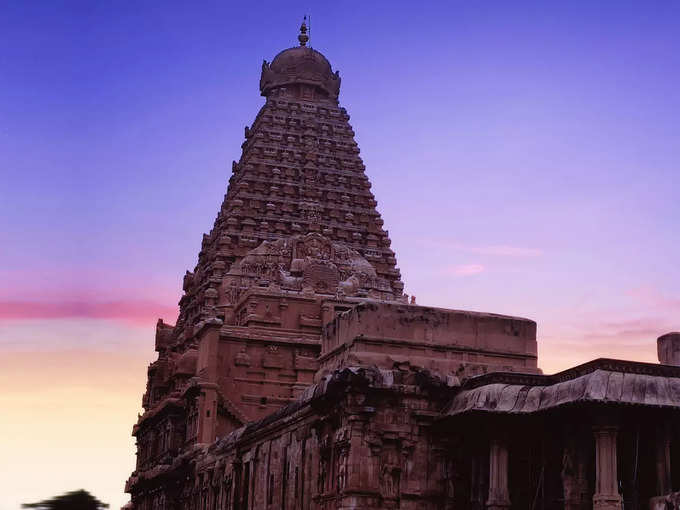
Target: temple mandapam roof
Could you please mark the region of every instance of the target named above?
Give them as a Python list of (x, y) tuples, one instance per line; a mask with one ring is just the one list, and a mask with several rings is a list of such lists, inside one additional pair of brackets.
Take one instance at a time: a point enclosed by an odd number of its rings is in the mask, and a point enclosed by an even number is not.
[(473, 413), (529, 414), (581, 403), (588, 403), (637, 405), (651, 407), (680, 409), (680, 367), (607, 359), (601, 358), (553, 375), (530, 375), (506, 373), (493, 373), (468, 380), (454, 397), (444, 411), (444, 416), (454, 416)]

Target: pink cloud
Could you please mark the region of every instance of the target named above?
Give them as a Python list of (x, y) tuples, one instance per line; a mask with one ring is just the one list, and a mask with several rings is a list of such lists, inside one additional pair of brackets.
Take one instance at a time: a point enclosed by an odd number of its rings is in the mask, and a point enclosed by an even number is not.
[(148, 275), (124, 274), (113, 271), (91, 271), (83, 270), (76, 274), (67, 269), (55, 269), (51, 272), (38, 269), (32, 271), (16, 269), (0, 269), (0, 304), (4, 301), (51, 302), (80, 302), (101, 301), (105, 299), (109, 302), (128, 301), (130, 296), (134, 296), (134, 301), (159, 302), (172, 302), (177, 300), (181, 292), (176, 279), (164, 283), (155, 279), (151, 285), (148, 281)]
[(667, 311), (680, 312), (680, 298), (670, 297), (663, 294), (657, 289), (651, 286), (641, 286), (624, 292), (626, 295), (635, 299), (640, 302), (644, 303), (662, 311)]
[(630, 344), (618, 342), (608, 343), (604, 341), (590, 341), (586, 342), (580, 341), (552, 341), (548, 343), (541, 342), (539, 338), (539, 366), (547, 373), (554, 373), (591, 360), (600, 357), (641, 361), (653, 363), (657, 362), (655, 342), (636, 343)]
[(177, 307), (146, 301), (124, 301), (102, 302), (69, 301), (57, 302), (15, 301), (0, 301), (0, 319), (51, 319), (72, 318), (117, 319), (144, 323), (155, 320), (160, 317), (173, 321), (178, 313)]
[(582, 363), (595, 358), (602, 357), (652, 362), (657, 362), (656, 353), (656, 339), (661, 335), (674, 329), (673, 321), (660, 315), (646, 315), (632, 316), (628, 310), (605, 309), (600, 311), (590, 310), (585, 314), (581, 311), (565, 312), (562, 319), (547, 321), (543, 324), (539, 323), (539, 365), (548, 372), (562, 370), (572, 365)]
[(609, 310), (600, 312), (599, 315), (594, 313), (565, 315), (564, 319), (554, 321), (545, 326), (549, 330), (543, 334), (543, 338), (559, 341), (570, 339), (575, 342), (580, 342), (584, 345), (592, 345), (598, 342), (608, 343), (617, 342), (630, 344), (655, 342), (657, 337), (672, 329), (672, 323), (661, 316), (651, 316), (629, 317), (627, 312)]
[(457, 265), (450, 269), (450, 272), (458, 276), (467, 276), (474, 275), (482, 273), (485, 269), (484, 265), (478, 264), (467, 264), (465, 265)]
[(514, 257), (535, 257), (540, 256), (543, 254), (542, 250), (530, 248), (507, 245), (468, 246), (464, 245), (455, 245), (454, 248), (460, 251), (477, 254), (488, 255)]
[(655, 341), (665, 330), (661, 327), (647, 329), (643, 328), (635, 329), (623, 329), (611, 332), (591, 332), (583, 335), (583, 339), (588, 341), (608, 339), (623, 341), (630, 341), (643, 340)]

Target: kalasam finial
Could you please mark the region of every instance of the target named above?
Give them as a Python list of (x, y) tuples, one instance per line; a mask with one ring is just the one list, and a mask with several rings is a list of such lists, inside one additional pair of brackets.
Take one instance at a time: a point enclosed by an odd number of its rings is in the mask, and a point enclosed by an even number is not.
[(307, 26), (306, 22), (307, 20), (307, 16), (305, 15), (303, 19), (303, 21), (300, 27), (300, 34), (298, 35), (298, 39), (300, 43), (300, 46), (306, 46), (307, 43), (309, 39), (309, 37), (307, 34)]

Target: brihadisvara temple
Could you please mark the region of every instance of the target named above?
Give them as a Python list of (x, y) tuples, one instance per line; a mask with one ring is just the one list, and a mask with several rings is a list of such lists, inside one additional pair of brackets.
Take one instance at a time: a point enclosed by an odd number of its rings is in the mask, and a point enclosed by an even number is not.
[(234, 163), (226, 194), (210, 234), (204, 235), (195, 270), (185, 274), (179, 314), (175, 326), (158, 321), (154, 343), (159, 357), (149, 367), (142, 414), (132, 429), (137, 445), (136, 468), (125, 485), (131, 497), (126, 510), (322, 510), (379, 509), (656, 510), (680, 508), (680, 464), (680, 332), (658, 338), (659, 364), (600, 358), (553, 375), (543, 375), (537, 364), (536, 323), (525, 318), (420, 306), (404, 294), (404, 285), (345, 109), (339, 106), (340, 76), (322, 54), (308, 46), (307, 26), (302, 25), (297, 46), (283, 51), (261, 66), (260, 93), (266, 99), (251, 127), (246, 127), (240, 160)]

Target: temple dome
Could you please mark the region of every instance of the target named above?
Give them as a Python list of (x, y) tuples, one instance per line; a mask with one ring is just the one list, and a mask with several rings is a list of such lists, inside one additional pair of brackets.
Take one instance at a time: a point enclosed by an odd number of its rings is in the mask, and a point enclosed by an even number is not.
[(276, 72), (286, 72), (290, 69), (305, 71), (323, 76), (332, 77), (333, 73), (329, 62), (323, 54), (316, 50), (305, 46), (299, 46), (286, 49), (276, 55), (270, 65), (270, 68)]
[(303, 23), (304, 30), (300, 36), (300, 46), (286, 49), (277, 54), (271, 63), (263, 61), (260, 85), (261, 95), (266, 96), (274, 89), (295, 84), (306, 84), (315, 86), (332, 98), (337, 99), (339, 93), (340, 79), (338, 72), (333, 73), (331, 65), (324, 55), (318, 51), (306, 46), (306, 28)]

